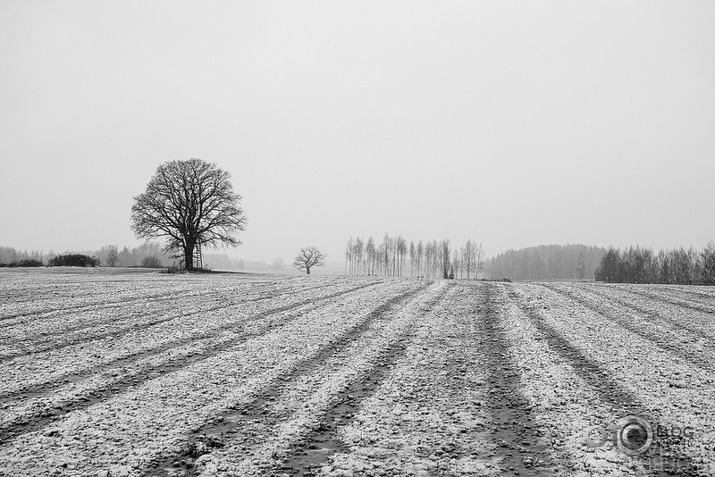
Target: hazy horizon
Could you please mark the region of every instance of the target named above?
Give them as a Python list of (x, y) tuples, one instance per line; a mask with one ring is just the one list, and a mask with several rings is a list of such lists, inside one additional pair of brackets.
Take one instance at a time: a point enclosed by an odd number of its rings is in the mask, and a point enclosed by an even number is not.
[(710, 209), (715, 200), (715, 3), (709, 2), (395, 2), (199, 2), (7, 1), (0, 4), (0, 153), (3, 173), (0, 246), (47, 251), (96, 250), (107, 244), (132, 247), (142, 243), (130, 230), (130, 208), (162, 162), (198, 157), (230, 172), (249, 221), (240, 248), (215, 251), (233, 257), (270, 262), (280, 256), (289, 263), (301, 247), (313, 244), (327, 253), (329, 262), (341, 262), (348, 237), (402, 236), (409, 241), (449, 238), (458, 246), (470, 238), (482, 243), (487, 256), (538, 244), (637, 245), (656, 248), (701, 247), (715, 238)]

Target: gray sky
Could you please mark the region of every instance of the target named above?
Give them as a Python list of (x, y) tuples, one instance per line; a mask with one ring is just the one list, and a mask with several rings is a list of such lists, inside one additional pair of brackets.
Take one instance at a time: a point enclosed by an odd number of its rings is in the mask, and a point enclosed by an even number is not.
[(299, 2), (57, 1), (1, 0), (0, 5), (0, 244), (22, 249), (87, 250), (109, 244), (138, 245), (129, 227), (133, 197), (142, 192), (159, 164), (174, 159), (202, 158), (230, 172), (249, 219), (242, 245), (229, 255), (254, 259), (292, 258), (301, 246), (315, 244), (339, 262), (349, 235), (381, 237), (386, 231), (413, 239), (481, 240), (489, 256), (509, 248), (551, 243), (701, 247), (715, 236), (713, 213), (715, 192), (715, 1), (415, 2)]

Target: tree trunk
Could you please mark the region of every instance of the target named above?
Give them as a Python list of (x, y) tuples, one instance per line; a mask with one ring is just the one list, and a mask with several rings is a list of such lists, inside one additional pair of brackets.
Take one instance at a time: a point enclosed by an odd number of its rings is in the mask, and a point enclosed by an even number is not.
[(309, 276), (310, 272), (310, 267), (306, 267), (306, 272)]
[(187, 242), (184, 247), (184, 251), (185, 269), (188, 270), (193, 270), (194, 268), (193, 264), (194, 244)]

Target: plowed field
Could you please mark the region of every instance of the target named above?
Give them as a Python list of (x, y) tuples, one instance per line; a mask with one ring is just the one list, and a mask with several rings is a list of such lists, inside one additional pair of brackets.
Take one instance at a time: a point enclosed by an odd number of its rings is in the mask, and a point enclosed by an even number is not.
[(175, 275), (66, 269), (62, 270), (0, 271), (0, 476), (274, 476), (641, 475), (715, 475), (715, 288), (578, 283), (505, 283), (376, 278), (290, 277), (230, 274)]

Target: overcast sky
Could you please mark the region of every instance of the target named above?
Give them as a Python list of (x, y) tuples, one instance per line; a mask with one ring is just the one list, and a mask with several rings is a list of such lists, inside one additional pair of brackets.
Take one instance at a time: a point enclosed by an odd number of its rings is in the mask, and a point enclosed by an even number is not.
[(350, 235), (382, 237), (385, 231), (415, 240), (449, 237), (456, 243), (470, 237), (482, 242), (490, 257), (503, 250), (541, 244), (645, 245), (655, 247), (702, 246), (715, 237), (715, 1), (416, 2), (254, 1), (64, 1), (0, 0), (0, 245), (48, 251), (93, 250), (107, 244), (139, 245), (130, 228), (130, 207), (162, 162), (197, 157), (229, 171), (249, 219), (242, 245), (230, 256), (270, 260), (279, 256), (290, 260), (301, 246), (315, 244), (338, 262)]

